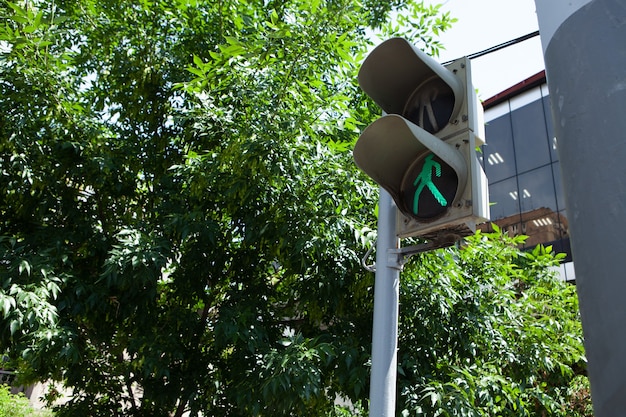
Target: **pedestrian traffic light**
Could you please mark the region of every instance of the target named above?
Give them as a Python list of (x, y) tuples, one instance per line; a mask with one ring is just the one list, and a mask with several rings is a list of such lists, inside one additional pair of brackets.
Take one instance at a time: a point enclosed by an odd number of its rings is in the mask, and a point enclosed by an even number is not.
[(363, 63), (358, 76), (360, 87), (383, 109), (384, 115), (366, 128), (355, 145), (354, 156), (356, 164), (375, 181), (389, 192), (395, 202), (399, 212), (396, 230), (398, 237), (420, 236), (430, 240), (446, 240), (452, 242), (475, 231), (476, 224), (488, 220), (489, 210), (486, 178), (476, 156), (476, 147), (484, 142), (484, 125), (482, 121), (482, 111), (472, 87), (469, 58), (461, 58), (443, 66), (404, 39), (393, 38), (384, 42), (372, 51)]

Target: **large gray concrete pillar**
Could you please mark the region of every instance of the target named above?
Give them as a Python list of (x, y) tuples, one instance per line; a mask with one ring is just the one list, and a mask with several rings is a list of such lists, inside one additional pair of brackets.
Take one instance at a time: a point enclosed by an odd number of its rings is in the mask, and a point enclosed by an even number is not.
[(547, 81), (551, 99), (554, 126), (557, 139), (572, 247), (594, 409), (595, 417), (621, 417), (626, 415), (626, 0), (535, 0), (546, 66)]

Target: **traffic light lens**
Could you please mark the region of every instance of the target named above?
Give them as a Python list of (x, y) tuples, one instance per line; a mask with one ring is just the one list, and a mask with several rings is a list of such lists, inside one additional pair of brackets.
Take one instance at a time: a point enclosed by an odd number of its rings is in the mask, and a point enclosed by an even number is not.
[(452, 204), (458, 187), (458, 178), (454, 169), (432, 153), (427, 153), (416, 160), (407, 171), (402, 181), (401, 188), (401, 198), (404, 205), (404, 212), (419, 220), (432, 220), (444, 214)]
[(403, 116), (433, 135), (445, 127), (449, 122), (454, 108), (455, 100), (454, 94), (451, 88), (440, 77), (433, 77), (420, 85), (412, 94), (406, 104), (404, 109)]

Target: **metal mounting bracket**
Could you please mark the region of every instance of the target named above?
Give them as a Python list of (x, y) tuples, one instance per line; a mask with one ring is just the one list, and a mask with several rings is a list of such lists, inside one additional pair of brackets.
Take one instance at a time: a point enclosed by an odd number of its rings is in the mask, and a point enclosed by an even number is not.
[[(409, 260), (413, 255), (437, 249), (441, 246), (434, 242), (429, 242), (420, 244), (397, 249), (388, 249), (389, 256), (388, 262), (392, 262), (395, 264), (388, 266), (402, 270), (404, 266)], [(394, 258), (392, 261), (392, 256)]]
[[(402, 270), (405, 264), (409, 261), (410, 257), (416, 254), (450, 246), (456, 243), (446, 239), (434, 240), (420, 244), (397, 249), (387, 249), (387, 267), (395, 269)], [(368, 250), (361, 261), (362, 266), (369, 272), (376, 272), (376, 266), (375, 262), (368, 265), (367, 260), (373, 251), (376, 245), (374, 243)]]

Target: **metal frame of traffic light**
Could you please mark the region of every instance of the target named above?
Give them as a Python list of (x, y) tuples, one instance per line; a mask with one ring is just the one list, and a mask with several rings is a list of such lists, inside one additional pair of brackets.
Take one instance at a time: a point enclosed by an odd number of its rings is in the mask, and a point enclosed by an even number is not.
[[(355, 161), (360, 168), (390, 193), (398, 208), (396, 234), (400, 237), (418, 236), (430, 240), (442, 242), (444, 246), (474, 232), (476, 224), (487, 220), (489, 216), (487, 181), (476, 155), (476, 147), (484, 142), (484, 126), (482, 112), (471, 83), (470, 59), (463, 57), (443, 66), (404, 39), (392, 38), (375, 48), (364, 62), (359, 73), (359, 82), (362, 88), (384, 111), (384, 116), (367, 127), (358, 140), (354, 150)], [(431, 152), (456, 172), (458, 183), (452, 200), (442, 214), (431, 218), (420, 218), (409, 211), (404, 202), (402, 186), (410, 167)], [(416, 115), (411, 106), (417, 100), (419, 107), (424, 99), (434, 101), (425, 108), (419, 108)], [(434, 102), (444, 97), (444, 105), (436, 108)]]

